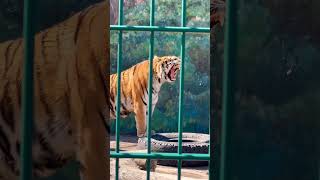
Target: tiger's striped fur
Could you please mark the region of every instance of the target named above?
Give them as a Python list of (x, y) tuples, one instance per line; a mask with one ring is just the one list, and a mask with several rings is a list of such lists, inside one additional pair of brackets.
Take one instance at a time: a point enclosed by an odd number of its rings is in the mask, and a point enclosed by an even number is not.
[(223, 27), (225, 18), (225, 1), (223, 0), (211, 0), (210, 3), (210, 28), (212, 28), (216, 25), (218, 24), (222, 27)]
[[(108, 16), (109, 10), (109, 3), (105, 1), (89, 7), (66, 20), (37, 34), (35, 38), (34, 76), (35, 86), (34, 106), (35, 111), (33, 139), (33, 173), (35, 177), (49, 176), (72, 159), (80, 163), (80, 174), (83, 180), (109, 179), (108, 140), (109, 134), (106, 130), (103, 123), (109, 123), (107, 117), (109, 82), (105, 78), (108, 74), (109, 60), (109, 20)], [(20, 173), (20, 156), (21, 92), (23, 57), (24, 46), (21, 39), (4, 42), (0, 44), (0, 180), (17, 180)]]
[[(142, 137), (146, 136), (146, 121), (148, 113), (148, 94), (149, 96), (148, 88), (149, 60), (144, 60), (146, 61), (141, 62), (122, 72), (121, 73), (121, 82), (120, 86), (121, 90), (121, 102), (120, 113), (121, 117), (125, 117), (131, 113), (131, 112), (135, 112), (135, 117), (137, 133), (137, 137)], [(174, 82), (177, 76), (180, 69), (181, 60), (175, 56), (167, 56), (159, 57), (155, 56), (153, 60), (153, 74), (152, 97), (152, 114), (156, 104), (158, 100), (158, 96), (161, 86), (166, 82)], [(116, 108), (117, 86), (117, 74), (111, 74), (110, 77), (110, 102), (109, 100), (110, 118), (112, 119), (116, 119)]]

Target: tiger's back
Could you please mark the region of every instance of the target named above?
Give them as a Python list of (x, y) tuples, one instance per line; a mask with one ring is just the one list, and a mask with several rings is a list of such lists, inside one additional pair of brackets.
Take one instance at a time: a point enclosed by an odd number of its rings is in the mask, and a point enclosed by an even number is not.
[[(121, 91), (120, 116), (124, 118), (128, 116), (130, 113), (134, 111), (134, 102), (137, 101), (137, 97), (139, 96), (143, 96), (144, 92), (145, 91), (147, 87), (147, 83), (148, 75), (147, 76), (148, 68), (148, 61), (144, 61), (140, 63), (139, 63), (128, 69), (122, 72), (121, 73), (121, 80), (120, 78), (121, 85), (120, 83)], [(110, 102), (109, 100), (110, 118), (115, 120), (116, 116), (116, 99), (115, 99), (117, 95), (117, 84), (118, 76), (117, 74), (114, 74), (110, 75)]]

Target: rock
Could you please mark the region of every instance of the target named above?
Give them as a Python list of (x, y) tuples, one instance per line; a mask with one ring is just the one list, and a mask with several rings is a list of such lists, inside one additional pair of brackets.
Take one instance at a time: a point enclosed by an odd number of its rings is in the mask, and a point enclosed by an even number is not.
[[(139, 168), (139, 169), (144, 170), (148, 169), (147, 168), (147, 160), (145, 159), (133, 159), (133, 160)], [(157, 164), (157, 160), (150, 160), (150, 170), (151, 172), (155, 172), (155, 171)]]
[[(133, 160), (135, 163), (139, 168), (139, 169), (144, 170), (148, 169), (147, 168), (147, 159), (133, 159)], [(151, 159), (150, 162), (150, 169), (152, 172), (156, 172), (155, 171), (157, 164), (157, 160)], [(145, 149), (141, 149), (143, 150), (138, 150), (132, 151), (129, 153), (147, 153), (147, 150)]]

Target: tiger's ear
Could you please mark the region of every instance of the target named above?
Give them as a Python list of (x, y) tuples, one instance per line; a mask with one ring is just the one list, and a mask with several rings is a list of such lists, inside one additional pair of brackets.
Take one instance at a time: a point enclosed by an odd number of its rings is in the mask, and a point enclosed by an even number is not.
[(161, 58), (156, 55), (155, 54), (153, 60), (154, 58), (155, 62), (159, 62)]

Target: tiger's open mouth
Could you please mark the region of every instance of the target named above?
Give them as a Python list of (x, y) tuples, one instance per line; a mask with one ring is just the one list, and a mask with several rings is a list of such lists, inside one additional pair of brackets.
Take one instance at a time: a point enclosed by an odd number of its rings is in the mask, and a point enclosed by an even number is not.
[(175, 66), (172, 66), (170, 70), (169, 69), (168, 77), (170, 80), (171, 81), (175, 81), (177, 76), (180, 69), (177, 65), (173, 65)]

